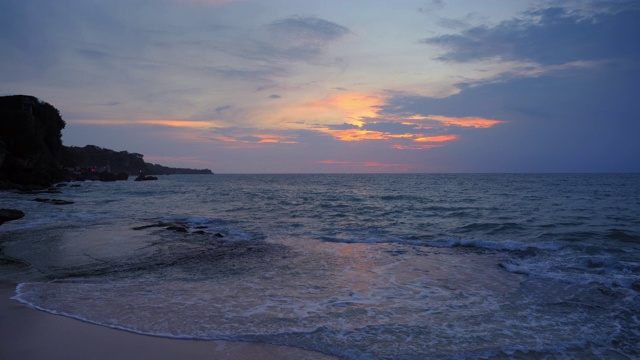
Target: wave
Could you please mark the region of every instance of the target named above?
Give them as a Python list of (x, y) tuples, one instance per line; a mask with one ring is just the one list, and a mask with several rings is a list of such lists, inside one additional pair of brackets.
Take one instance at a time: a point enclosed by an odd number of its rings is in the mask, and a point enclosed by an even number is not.
[(326, 236), (322, 236), (320, 239), (327, 242), (344, 243), (366, 243), (370, 244), (383, 243), (395, 243), (416, 246), (422, 246), (440, 248), (470, 248), (501, 251), (509, 251), (528, 252), (540, 250), (547, 251), (556, 251), (561, 249), (565, 246), (557, 242), (547, 242), (535, 243), (511, 240), (496, 241), (480, 239), (466, 239), (462, 238), (448, 239), (425, 239), (417, 238), (413, 239), (393, 238), (379, 238), (375, 237), (359, 238), (355, 237), (351, 238), (346, 238)]
[(448, 247), (453, 248), (457, 247), (466, 248), (472, 248), (503, 251), (533, 251), (537, 250), (556, 251), (562, 248), (563, 246), (555, 242), (537, 243), (524, 242), (512, 240), (496, 241), (477, 239), (451, 239), (447, 240), (433, 241), (429, 242), (429, 246), (436, 247)]

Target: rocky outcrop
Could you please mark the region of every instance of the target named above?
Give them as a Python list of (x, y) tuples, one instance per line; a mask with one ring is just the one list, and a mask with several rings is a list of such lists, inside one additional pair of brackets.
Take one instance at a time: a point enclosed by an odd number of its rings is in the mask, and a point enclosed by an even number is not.
[(212, 170), (206, 169), (199, 169), (177, 168), (167, 167), (162, 165), (146, 163), (147, 170), (146, 173), (153, 175), (160, 175), (183, 174), (213, 174)]
[(51, 183), (68, 179), (68, 174), (60, 165), (60, 158), (63, 148), (61, 137), (61, 130), (65, 127), (65, 123), (60, 116), (59, 112), (55, 107), (32, 96), (20, 95), (0, 97), (0, 188), (19, 187), (25, 185), (48, 187)]
[(143, 181), (158, 180), (158, 178), (154, 176), (150, 176), (140, 175), (133, 181)]

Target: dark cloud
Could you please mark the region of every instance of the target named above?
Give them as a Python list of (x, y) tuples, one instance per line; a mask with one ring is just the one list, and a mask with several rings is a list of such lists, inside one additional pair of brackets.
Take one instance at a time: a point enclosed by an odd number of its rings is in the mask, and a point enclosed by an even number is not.
[(636, 141), (640, 130), (640, 124), (637, 120), (640, 109), (640, 96), (635, 89), (640, 78), (640, 68), (638, 64), (626, 67), (612, 64), (600, 68), (587, 70), (569, 77), (547, 76), (514, 79), (504, 82), (487, 84), (467, 89), (456, 95), (440, 99), (398, 94), (388, 100), (388, 104), (381, 109), (380, 116), (442, 115), (459, 117), (476, 116), (506, 121), (506, 123), (484, 131), (464, 131), (464, 139), (447, 146), (447, 153), (433, 152), (439, 157), (434, 162), (456, 164), (467, 171), (583, 172), (640, 172), (640, 163), (636, 158), (640, 151), (640, 142)]
[(109, 57), (110, 55), (106, 52), (97, 50), (87, 49), (82, 49), (77, 51), (78, 54), (82, 56), (91, 60), (103, 60)]
[(640, 32), (640, 11), (631, 10), (614, 13), (603, 13), (587, 18), (580, 14), (556, 7), (527, 12), (523, 18), (505, 21), (493, 27), (483, 26), (472, 27), (456, 35), (447, 34), (424, 39), (421, 43), (439, 46), (448, 51), (440, 57), (441, 60), (461, 62), (473, 61), (497, 57), (503, 60), (529, 60), (544, 64), (559, 64), (581, 60), (597, 60), (626, 58), (630, 57), (636, 59), (640, 56), (640, 48), (637, 37)]
[(220, 106), (215, 108), (215, 110), (216, 116), (220, 116), (224, 113), (232, 108), (232, 105), (226, 105), (224, 106)]
[(376, 131), (392, 134), (405, 134), (409, 133), (412, 134), (424, 132), (419, 130), (418, 130), (416, 125), (410, 124), (406, 124), (394, 122), (382, 122), (378, 121), (376, 122), (366, 123), (361, 127), (365, 130)]
[(238, 68), (227, 66), (223, 67), (212, 67), (202, 68), (203, 73), (206, 73), (230, 80), (243, 80), (253, 82), (260, 82), (267, 83), (272, 81), (271, 78), (275, 76), (283, 76), (287, 74), (287, 72), (284, 68), (276, 66), (261, 66), (254, 68)]
[(240, 136), (242, 137), (237, 137), (236, 140), (246, 142), (260, 142), (262, 139), (258, 137), (252, 136)]
[(249, 57), (253, 52), (253, 56), (284, 60), (297, 60), (310, 61), (318, 59), (323, 53), (325, 48), (331, 43), (350, 33), (349, 29), (341, 25), (322, 19), (314, 17), (308, 17), (297, 16), (273, 22), (265, 26), (269, 34), (273, 37), (271, 43), (264, 43), (256, 44), (248, 54)]
[(275, 94), (273, 94), (268, 97), (271, 99), (278, 99), (282, 98), (282, 96)]
[(429, 14), (442, 9), (446, 6), (445, 5), (444, 0), (431, 0), (417, 10), (420, 12)]
[(334, 130), (345, 130), (358, 129), (360, 128), (356, 125), (345, 123), (344, 123), (340, 125), (331, 125), (327, 126), (329, 129)]
[(350, 32), (348, 28), (329, 21), (313, 17), (307, 17), (298, 16), (274, 22), (266, 26), (268, 30), (282, 34), (293, 39), (299, 39), (306, 42), (311, 42), (315, 43), (332, 41), (340, 38)]

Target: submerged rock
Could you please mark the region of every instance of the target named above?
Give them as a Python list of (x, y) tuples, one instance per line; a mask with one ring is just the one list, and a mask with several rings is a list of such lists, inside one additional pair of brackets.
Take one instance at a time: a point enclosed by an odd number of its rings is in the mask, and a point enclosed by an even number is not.
[(171, 225), (168, 223), (160, 222), (158, 223), (157, 223), (146, 225), (135, 227), (131, 228), (134, 230), (141, 230), (149, 228), (158, 227), (166, 227)]
[(173, 231), (187, 233), (188, 231), (189, 230), (185, 227), (180, 225), (173, 225), (166, 227), (167, 230), (171, 230)]
[(187, 233), (197, 235), (208, 235), (216, 239), (224, 238), (225, 236), (218, 232), (212, 234), (204, 230), (209, 228), (203, 225), (193, 226), (193, 227), (188, 224), (181, 222), (170, 223), (166, 222), (159, 222), (151, 224), (134, 227), (131, 229), (136, 230), (142, 230), (152, 228), (163, 228), (166, 230), (182, 233)]
[(74, 202), (72, 201), (57, 199), (39, 198), (34, 199), (34, 201), (38, 202), (47, 203), (55, 205), (63, 205), (74, 204)]
[(2, 208), (4, 209), (0, 209), (0, 224), (1, 224), (8, 221), (15, 220), (19, 219), (25, 216), (24, 212), (20, 211), (21, 210), (10, 209), (6, 209)]

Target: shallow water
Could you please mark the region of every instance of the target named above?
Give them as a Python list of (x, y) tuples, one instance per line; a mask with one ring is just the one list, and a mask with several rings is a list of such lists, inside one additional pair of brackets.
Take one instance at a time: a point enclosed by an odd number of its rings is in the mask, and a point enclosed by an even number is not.
[[(21, 208), (28, 216), (0, 226), (0, 245), (5, 258), (0, 275), (21, 282), (16, 299), (38, 308), (129, 331), (181, 338), (248, 340), (293, 346), (353, 359), (476, 358), (530, 356), (632, 358), (640, 356), (640, 298), (640, 175), (417, 175), (250, 175), (166, 176), (155, 182), (82, 183), (80, 188), (63, 188), (63, 193), (40, 195), (0, 194), (1, 207)], [(75, 201), (74, 205), (56, 206), (32, 201), (34, 197), (52, 197)]]

